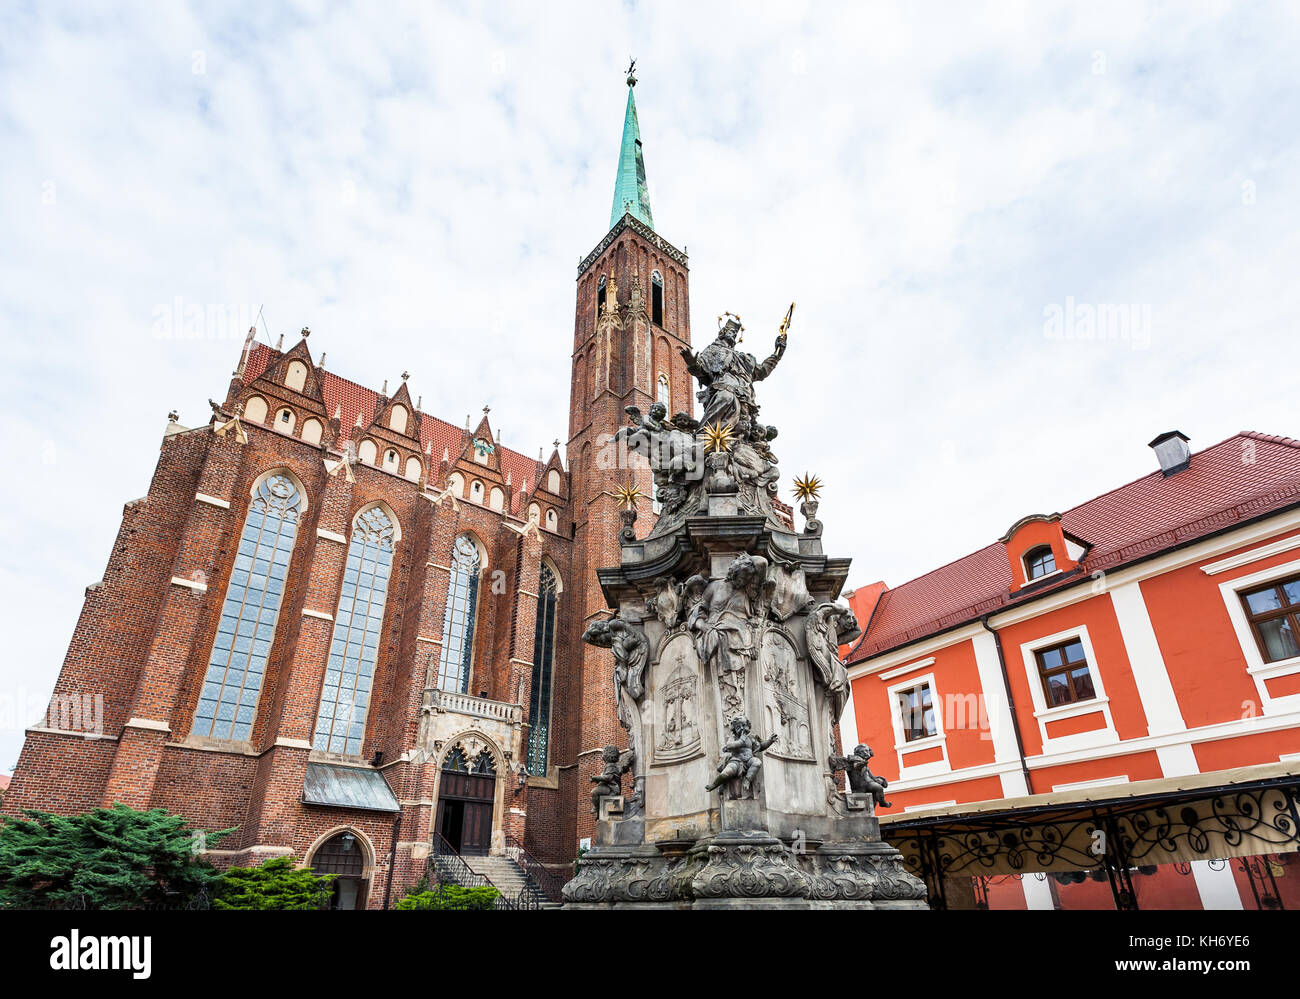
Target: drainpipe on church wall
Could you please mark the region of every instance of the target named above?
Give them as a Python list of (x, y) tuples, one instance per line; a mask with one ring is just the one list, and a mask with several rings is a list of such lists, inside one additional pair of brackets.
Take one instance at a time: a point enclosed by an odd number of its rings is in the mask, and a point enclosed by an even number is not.
[(386, 885), (383, 909), (388, 910), (390, 905), (395, 869), (398, 840), (402, 815), (399, 806), (399, 811), (395, 817), (391, 835), (389, 874)]

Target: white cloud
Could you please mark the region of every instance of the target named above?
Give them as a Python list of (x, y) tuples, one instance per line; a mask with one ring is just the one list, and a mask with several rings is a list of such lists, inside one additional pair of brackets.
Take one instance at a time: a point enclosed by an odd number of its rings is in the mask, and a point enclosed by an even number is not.
[[(0, 195), (7, 238), (0, 245), (0, 303), (8, 360), (0, 377), (13, 466), (1, 487), (0, 601), (8, 619), (0, 692), (50, 689), (88, 585), (101, 575), (124, 502), (145, 493), (168, 408), (197, 424), (226, 386), (238, 339), (157, 340), (153, 312), (176, 301), (259, 307), (276, 334), (310, 325), (331, 369), (373, 386), (407, 368), (427, 408), (456, 423), (488, 401), (509, 445), (528, 451), (566, 433), (575, 262), (604, 235), (625, 94), (621, 72), (629, 51), (640, 57), (637, 94), (656, 221), (664, 237), (691, 250), (695, 341), (705, 342), (723, 308), (745, 316), (751, 350), (765, 349), (789, 300), (799, 301), (789, 355), (761, 393), (785, 472), (821, 473), (829, 546), (855, 558), (854, 580), (899, 582), (989, 542), (1023, 513), (1062, 509), (1153, 468), (1146, 440), (1176, 426), (1203, 446), (1245, 427), (1294, 435), (1290, 339), (1297, 307), (1297, 19), (1293, 5), (1154, 7), (1088, 2), (1071, 6), (724, 4), (446, 6), (250, 5), (218, 15), (164, 5), (17, 8), (0, 15)], [(1151, 305), (1151, 344), (1059, 342), (1043, 336), (1043, 308), (1067, 300)], [(16, 760), (24, 718), (0, 731), (0, 769)]]

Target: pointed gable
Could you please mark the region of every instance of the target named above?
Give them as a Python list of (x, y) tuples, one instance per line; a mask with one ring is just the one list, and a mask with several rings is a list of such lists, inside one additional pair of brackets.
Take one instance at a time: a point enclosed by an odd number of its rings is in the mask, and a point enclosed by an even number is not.
[(287, 391), (315, 403), (314, 410), (322, 416), (326, 412), (319, 370), (313, 361), (304, 335), (288, 352), (275, 352), (278, 356), (268, 357), (259, 374), (253, 377), (248, 377), (248, 369), (253, 365), (247, 364), (245, 379), (250, 388), (270, 389), (273, 394), (280, 395)]
[[(325, 410), (339, 425), (339, 439), (335, 449), (341, 451), (350, 439), (355, 445), (362, 436), (362, 431), (373, 422), (379, 405), (380, 394), (325, 369), (317, 369)], [(439, 470), (434, 463), (447, 457), (449, 468), (454, 466), (475, 434), (413, 407), (411, 411), (418, 416), (415, 429), (418, 436), (411, 443), (418, 443), (420, 453), (428, 457), (425, 462), (430, 481), (435, 481)], [(512, 512), (517, 512), (519, 487), (527, 479), (531, 485), (537, 481), (537, 460), (499, 445), (488, 427), (487, 432), (496, 448), (497, 467), (503, 480), (509, 475), (516, 486), (511, 502)], [(244, 378), (249, 382), (261, 375), (280, 356), (269, 345), (257, 343), (250, 350)], [(391, 401), (395, 402), (402, 398), (400, 389)], [(355, 426), (360, 416), (361, 428)]]

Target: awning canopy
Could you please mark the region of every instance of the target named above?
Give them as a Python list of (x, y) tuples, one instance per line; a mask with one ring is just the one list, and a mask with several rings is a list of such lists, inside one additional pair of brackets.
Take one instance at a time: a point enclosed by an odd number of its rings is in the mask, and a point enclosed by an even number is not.
[(1108, 867), (1128, 869), (1145, 865), (1246, 856), (1300, 849), (1300, 760), (1223, 771), (920, 810), (880, 817), (882, 835), (901, 851), (909, 868), (926, 877), (998, 875), (1048, 871), (1074, 871)]
[(304, 804), (358, 809), (394, 813), (400, 810), (399, 802), (379, 770), (322, 763), (307, 763), (302, 799)]

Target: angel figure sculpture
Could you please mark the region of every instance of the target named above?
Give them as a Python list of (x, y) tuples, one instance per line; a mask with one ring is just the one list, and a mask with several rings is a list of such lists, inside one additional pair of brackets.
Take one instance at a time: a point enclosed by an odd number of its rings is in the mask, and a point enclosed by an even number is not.
[(839, 720), (848, 697), (849, 684), (846, 671), (839, 657), (838, 646), (856, 637), (860, 630), (852, 611), (847, 605), (825, 602), (815, 607), (807, 619), (806, 634), (809, 657), (814, 668), (814, 676), (825, 687), (832, 714), (832, 722)]
[(637, 706), (644, 694), (644, 676), (649, 654), (649, 646), (645, 635), (628, 621), (616, 618), (593, 621), (581, 637), (584, 643), (612, 650), (615, 662), (614, 675), (618, 721), (628, 731), (635, 750), (635, 741), (639, 736), (639, 710)]
[[(686, 625), (694, 637), (698, 657), (712, 670), (721, 690), (725, 717), (731, 717), (741, 710), (744, 699), (746, 662), (755, 656), (750, 619), (768, 564), (766, 559), (742, 553), (729, 565), (724, 578), (710, 581), (690, 611)], [(687, 581), (688, 591), (694, 580)]]

